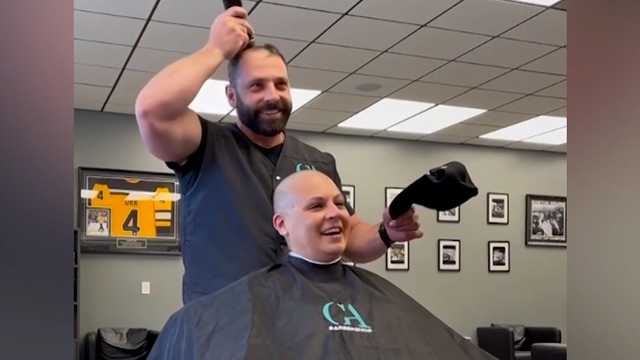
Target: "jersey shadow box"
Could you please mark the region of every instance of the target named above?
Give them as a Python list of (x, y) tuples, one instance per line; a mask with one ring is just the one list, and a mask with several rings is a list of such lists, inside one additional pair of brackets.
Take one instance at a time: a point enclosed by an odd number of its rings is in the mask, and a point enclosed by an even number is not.
[(113, 253), (162, 254), (180, 255), (180, 241), (178, 229), (180, 202), (179, 183), (173, 174), (91, 168), (79, 167), (78, 172), (78, 203), (77, 207), (80, 248), (82, 252)]

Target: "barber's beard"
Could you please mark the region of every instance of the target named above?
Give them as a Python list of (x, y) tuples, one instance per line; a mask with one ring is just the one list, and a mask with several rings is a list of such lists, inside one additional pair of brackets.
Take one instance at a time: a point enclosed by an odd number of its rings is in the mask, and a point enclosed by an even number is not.
[[(254, 108), (252, 108), (246, 104), (237, 96), (236, 110), (238, 117), (241, 123), (255, 133), (260, 135), (269, 137), (274, 136), (282, 132), (286, 126), (291, 113), (292, 108), (291, 103), (285, 100), (281, 100), (266, 102), (260, 104)], [(263, 111), (277, 110), (281, 112), (278, 117), (261, 116)]]

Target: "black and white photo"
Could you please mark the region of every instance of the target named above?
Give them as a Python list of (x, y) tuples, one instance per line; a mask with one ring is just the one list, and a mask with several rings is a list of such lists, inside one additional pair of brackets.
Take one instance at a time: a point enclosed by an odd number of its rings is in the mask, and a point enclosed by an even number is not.
[(487, 224), (496, 224), (507, 225), (509, 222), (509, 195), (505, 193), (493, 193), (489, 192), (491, 193), (487, 193)]
[(355, 185), (353, 185), (343, 184), (341, 188), (342, 191), (345, 197), (346, 202), (348, 203), (351, 208), (355, 211)]
[(541, 195), (532, 195), (528, 194), (526, 197), (526, 225), (525, 242), (527, 246), (545, 246), (566, 247), (567, 243), (566, 225), (567, 221), (567, 202), (566, 197)]
[(460, 221), (460, 206), (444, 211), (438, 211), (437, 214), (437, 222), (442, 222), (459, 223)]
[(489, 272), (510, 272), (510, 243), (507, 241), (488, 241), (488, 268)]
[[(409, 242), (395, 242), (386, 250), (386, 270), (392, 270), (409, 271)], [(385, 187), (385, 207), (388, 207), (393, 200), (404, 188), (398, 187)]]
[(438, 271), (461, 271), (461, 253), (460, 240), (450, 239), (438, 239)]

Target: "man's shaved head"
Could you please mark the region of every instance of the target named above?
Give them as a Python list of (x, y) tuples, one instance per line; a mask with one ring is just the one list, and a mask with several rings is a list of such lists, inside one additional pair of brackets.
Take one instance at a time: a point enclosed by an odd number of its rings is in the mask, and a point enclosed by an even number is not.
[(341, 256), (346, 246), (347, 237), (350, 231), (350, 216), (346, 208), (344, 196), (333, 181), (323, 173), (313, 170), (307, 170), (292, 174), (286, 178), (276, 187), (273, 197), (274, 212), (273, 225), (280, 234), (285, 237), (291, 250), (310, 259), (317, 261), (331, 261)]

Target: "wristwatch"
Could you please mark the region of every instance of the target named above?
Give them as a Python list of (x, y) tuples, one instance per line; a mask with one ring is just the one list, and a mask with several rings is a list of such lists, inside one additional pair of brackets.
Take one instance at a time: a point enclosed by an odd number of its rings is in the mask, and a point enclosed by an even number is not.
[(390, 238), (388, 234), (384, 225), (384, 222), (381, 222), (378, 229), (378, 233), (382, 241), (385, 245), (388, 249), (394, 241)]

